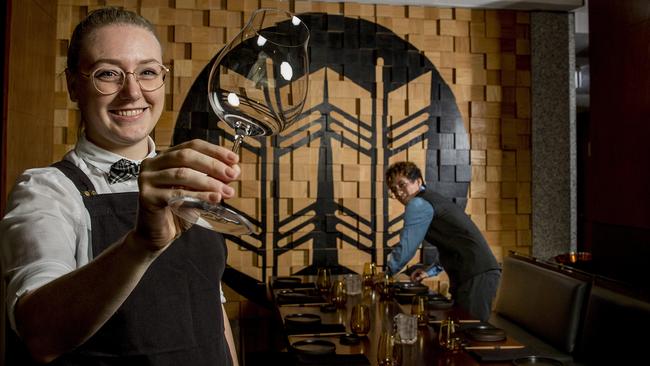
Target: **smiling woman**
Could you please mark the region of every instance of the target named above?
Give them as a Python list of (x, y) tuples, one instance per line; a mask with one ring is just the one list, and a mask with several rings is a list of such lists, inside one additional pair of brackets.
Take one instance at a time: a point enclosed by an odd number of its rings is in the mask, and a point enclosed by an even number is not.
[[(83, 116), (82, 121), (87, 139), (99, 146), (133, 159), (146, 155), (148, 147), (146, 139), (155, 126), (163, 110), (164, 104), (164, 77), (167, 69), (162, 65), (162, 54), (160, 44), (155, 35), (147, 28), (117, 23), (97, 28), (81, 41), (84, 51), (79, 57), (73, 56), (78, 62), (74, 69), (67, 68), (66, 73), (71, 99), (77, 102)], [(126, 43), (121, 41), (128, 38), (130, 42)], [(119, 55), (130, 55), (125, 58)]]
[(223, 306), (214, 306), (223, 300), (220, 283), (226, 261), (226, 248), (221, 235), (196, 227), (186, 228), (176, 220), (167, 203), (171, 197), (183, 195), (214, 202), (235, 193), (227, 184), (238, 178), (238, 156), (227, 149), (201, 141), (190, 141), (158, 154), (149, 135), (158, 122), (164, 106), (166, 68), (162, 63), (161, 45), (148, 21), (135, 13), (115, 8), (94, 10), (75, 30), (70, 45), (66, 76), (70, 98), (77, 103), (84, 128), (75, 148), (51, 167), (31, 169), (23, 173), (9, 199), (10, 210), (0, 223), (0, 267), (7, 282), (7, 312), (10, 324), (8, 364), (27, 365), (55, 361), (57, 365), (99, 364), (118, 365), (135, 362), (152, 365), (187, 364), (238, 364), (231, 332)]

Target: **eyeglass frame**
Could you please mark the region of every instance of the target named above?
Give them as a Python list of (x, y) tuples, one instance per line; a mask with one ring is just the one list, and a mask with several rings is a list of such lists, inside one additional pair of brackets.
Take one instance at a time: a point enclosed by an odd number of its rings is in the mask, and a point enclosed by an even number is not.
[(102, 67), (98, 67), (88, 73), (86, 73), (79, 71), (79, 74), (91, 80), (93, 86), (99, 94), (107, 96), (116, 94), (122, 91), (125, 85), (128, 75), (131, 74), (134, 76), (136, 82), (142, 91), (147, 92), (152, 92), (157, 90), (164, 86), (166, 82), (166, 76), (170, 71), (170, 69), (164, 65), (160, 63), (152, 63), (151, 66), (160, 66), (164, 72), (163, 77), (162, 75), (163, 80), (160, 86), (150, 90), (143, 88), (139, 78), (135, 71), (131, 71), (127, 72), (118, 66), (114, 66), (118, 69), (123, 73), (123, 77), (120, 86), (115, 92), (109, 93), (102, 92), (98, 87), (97, 88), (95, 74), (102, 69)]

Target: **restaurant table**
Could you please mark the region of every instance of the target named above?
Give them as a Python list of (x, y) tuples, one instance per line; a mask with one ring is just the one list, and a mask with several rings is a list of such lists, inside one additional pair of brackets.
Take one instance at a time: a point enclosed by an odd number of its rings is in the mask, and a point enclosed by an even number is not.
[[(361, 295), (348, 295), (345, 305), (323, 312), (322, 305), (327, 303), (326, 296), (319, 300), (313, 297), (311, 303), (277, 303), (279, 294), (291, 293), (286, 286), (274, 287), (272, 277), (269, 282), (269, 292), (285, 331), (288, 345), (307, 339), (317, 339), (330, 341), (336, 346), (336, 355), (365, 355), (370, 365), (377, 365), (377, 348), (382, 330), (392, 330), (394, 316), (399, 313), (411, 314), (411, 304), (400, 304), (393, 299), (381, 299), (377, 291), (372, 288), (365, 287)], [(452, 306), (446, 309), (433, 309), (428, 311), (430, 318), (429, 326), (419, 327), (417, 340), (413, 345), (401, 344), (401, 366), (438, 365), (469, 366), (474, 365), (512, 365), (511, 359), (532, 354), (521, 344), (507, 335), (504, 341), (477, 342), (465, 337), (463, 349), (453, 351), (447, 350), (439, 345), (437, 331), (442, 320), (452, 319), (461, 329), (480, 322), (458, 307)], [(362, 337), (358, 345), (341, 344), (341, 334), (350, 333), (350, 315), (352, 307), (360, 303), (367, 305), (370, 310), (371, 326), (367, 336)], [(306, 317), (319, 316), (323, 326), (307, 327), (298, 331), (285, 321), (286, 315), (311, 314)], [(301, 279), (302, 292), (314, 290), (311, 294), (318, 293), (313, 281), (313, 276), (295, 276)], [(487, 361), (502, 358), (511, 358), (498, 361)]]

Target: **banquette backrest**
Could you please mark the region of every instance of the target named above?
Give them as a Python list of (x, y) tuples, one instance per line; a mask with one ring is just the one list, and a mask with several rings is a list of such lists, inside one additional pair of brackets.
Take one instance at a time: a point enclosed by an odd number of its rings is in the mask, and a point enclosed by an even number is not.
[(630, 289), (605, 279), (596, 279), (589, 294), (584, 321), (584, 325), (576, 351), (576, 359), (589, 365), (611, 364), (613, 365), (642, 364), (644, 359), (647, 363), (650, 346), (650, 302), (647, 296), (640, 296)]
[(562, 273), (534, 260), (511, 255), (504, 258), (502, 276), (494, 312), (500, 316), (518, 325), (558, 349), (571, 354), (575, 347), (581, 324), (581, 319), (587, 291), (590, 285), (590, 281)]

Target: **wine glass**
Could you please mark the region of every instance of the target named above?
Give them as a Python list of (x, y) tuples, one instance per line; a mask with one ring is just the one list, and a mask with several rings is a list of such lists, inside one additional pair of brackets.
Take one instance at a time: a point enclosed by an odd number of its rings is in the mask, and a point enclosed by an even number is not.
[(368, 306), (364, 304), (356, 304), (351, 308), (350, 321), (350, 326), (352, 333), (356, 334), (359, 336), (366, 336), (370, 330), (370, 310)]
[(377, 272), (376, 265), (374, 262), (366, 262), (365, 264), (364, 262), (364, 267), (362, 277), (363, 275), (363, 285), (367, 287), (371, 287), (373, 285), (373, 281), (375, 276)]
[(401, 349), (397, 341), (395, 334), (385, 329), (380, 335), (378, 343), (377, 354), (377, 364), (380, 366), (401, 366)]
[(424, 327), (428, 325), (428, 317), (427, 306), (428, 297), (423, 295), (415, 295), (412, 301), (411, 314), (417, 317), (417, 325), (420, 327)]
[(319, 290), (322, 294), (327, 294), (330, 292), (332, 283), (331, 282), (331, 270), (328, 268), (319, 268), (317, 271), (316, 285)]
[(347, 296), (346, 291), (345, 284), (342, 280), (338, 280), (334, 282), (332, 287), (330, 296), (330, 300), (333, 304), (339, 308), (343, 308), (347, 300)]
[[(245, 26), (219, 53), (212, 67), (208, 83), (208, 98), (214, 113), (234, 130), (233, 151), (238, 153), (244, 136), (268, 136), (278, 134), (298, 119), (305, 104), (308, 87), (309, 63), (307, 49), (309, 30), (299, 18), (284, 10), (263, 8), (255, 11)], [(244, 216), (227, 207), (185, 196), (171, 199), (169, 204), (176, 215), (189, 222), (218, 232), (239, 235), (253, 233), (253, 226)]]

